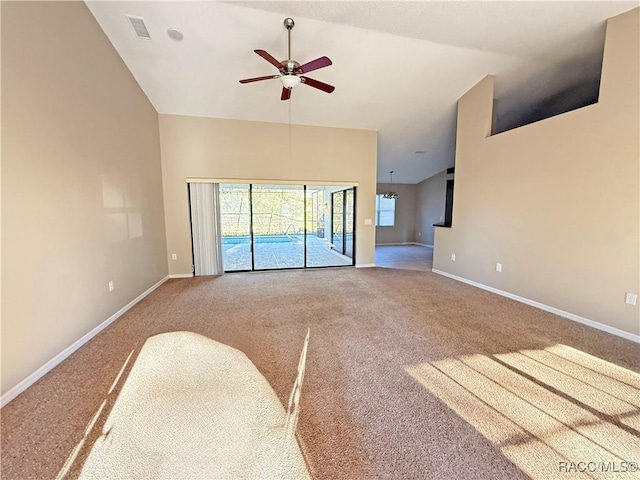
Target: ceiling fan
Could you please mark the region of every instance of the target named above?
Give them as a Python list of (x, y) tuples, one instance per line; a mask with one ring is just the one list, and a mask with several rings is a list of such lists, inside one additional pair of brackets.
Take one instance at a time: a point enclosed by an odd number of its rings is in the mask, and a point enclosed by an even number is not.
[(293, 18), (285, 18), (284, 25), (288, 32), (288, 59), (280, 62), (267, 52), (263, 50), (255, 50), (253, 51), (266, 60), (278, 69), (280, 74), (252, 78), (240, 80), (240, 83), (249, 83), (259, 81), (279, 78), (283, 86), (281, 100), (289, 100), (291, 96), (291, 90), (301, 83), (305, 84), (325, 92), (332, 93), (335, 89), (335, 87), (302, 75), (309, 72), (332, 65), (331, 61), (328, 57), (323, 56), (302, 65), (291, 59), (291, 31), (295, 25)]

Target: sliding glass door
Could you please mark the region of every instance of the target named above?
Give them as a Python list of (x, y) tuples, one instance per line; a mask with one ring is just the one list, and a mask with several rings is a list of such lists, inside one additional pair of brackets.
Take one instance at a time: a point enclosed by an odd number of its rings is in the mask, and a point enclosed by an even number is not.
[(343, 235), (344, 213), (343, 207), (344, 203), (344, 191), (332, 193), (332, 242), (336, 251), (343, 253)]
[(354, 230), (355, 208), (355, 193), (354, 188), (343, 190), (332, 193), (332, 240), (335, 251), (344, 256), (353, 259), (354, 245)]
[(237, 185), (229, 184), (222, 184), (219, 189), (220, 203), (220, 212), (222, 239), (222, 251), (224, 272), (252, 270), (251, 214), (250, 185), (242, 184)]
[(331, 186), (244, 184), (220, 184), (220, 209), (222, 240), (222, 255), (225, 272), (314, 267), (353, 266), (354, 262), (353, 244), (355, 201), (355, 189)]
[(345, 191), (344, 204), (344, 237), (343, 241), (344, 249), (343, 254), (352, 259), (354, 255), (354, 234), (355, 212), (355, 191), (353, 187)]
[[(343, 231), (345, 227), (344, 204), (345, 192), (344, 187), (324, 186), (307, 186), (307, 218), (306, 241), (307, 267), (322, 267), (349, 266), (353, 265), (353, 256), (343, 255), (344, 243)], [(354, 216), (350, 215), (347, 228), (352, 233)]]
[(305, 203), (304, 186), (276, 185), (251, 185), (254, 258), (254, 270), (282, 269), (287, 268), (304, 268), (304, 237)]

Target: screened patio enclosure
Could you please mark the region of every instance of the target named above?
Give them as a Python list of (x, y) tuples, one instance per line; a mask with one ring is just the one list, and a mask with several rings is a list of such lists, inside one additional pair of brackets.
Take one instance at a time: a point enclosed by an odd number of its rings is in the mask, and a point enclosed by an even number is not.
[(252, 184), (219, 184), (219, 194), (222, 260), (224, 272), (300, 268), (350, 266), (354, 265), (354, 232), (355, 188), (346, 186), (278, 185)]

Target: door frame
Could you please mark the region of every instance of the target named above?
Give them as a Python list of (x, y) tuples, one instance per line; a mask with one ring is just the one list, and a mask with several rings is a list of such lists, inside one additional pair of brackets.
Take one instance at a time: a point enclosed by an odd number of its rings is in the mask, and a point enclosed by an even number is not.
[[(300, 184), (291, 182), (279, 183), (275, 181), (267, 185), (301, 185), (303, 189), (304, 215), (303, 222), (304, 227), (303, 232), (303, 265), (296, 267), (289, 267), (269, 269), (255, 269), (255, 252), (253, 208), (253, 185), (265, 185), (265, 182), (251, 183), (221, 181), (219, 185), (231, 184), (248, 185), (249, 215), (249, 230), (251, 257), (251, 269), (224, 271), (226, 273), (238, 273), (242, 272), (288, 270), (351, 267), (355, 266), (356, 252), (356, 228), (357, 186), (353, 185), (343, 190), (339, 190), (335, 192), (331, 192), (331, 211), (329, 217), (331, 224), (331, 231), (333, 236), (333, 193), (343, 193), (342, 238), (342, 252), (339, 253), (349, 258), (345, 253), (346, 220), (345, 209), (346, 205), (347, 191), (353, 190), (352, 254), (350, 265), (332, 265), (308, 266), (307, 260), (307, 188), (309, 185), (316, 186), (333, 186), (331, 185), (325, 185), (321, 182)], [(192, 259), (193, 257), (193, 240), (192, 238)]]

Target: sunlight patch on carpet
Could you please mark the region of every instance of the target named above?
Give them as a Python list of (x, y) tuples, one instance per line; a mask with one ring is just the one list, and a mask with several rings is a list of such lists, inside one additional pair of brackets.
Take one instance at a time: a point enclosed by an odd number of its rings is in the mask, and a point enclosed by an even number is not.
[(191, 479), (204, 478), (310, 478), (294, 435), (285, 434), (285, 411), (273, 389), (252, 363), (242, 352), (194, 333), (173, 332), (152, 337), (145, 342), (102, 429), (102, 434), (93, 445), (81, 472), (80, 478), (187, 478)]
[(530, 350), (489, 356), (471, 355), (405, 367), (408, 373), (491, 442), (521, 470), (534, 479), (556, 478), (570, 472), (572, 478), (628, 478), (630, 473), (637, 473), (640, 450), (639, 402), (640, 396), (640, 375), (567, 346), (557, 345), (543, 350)]

